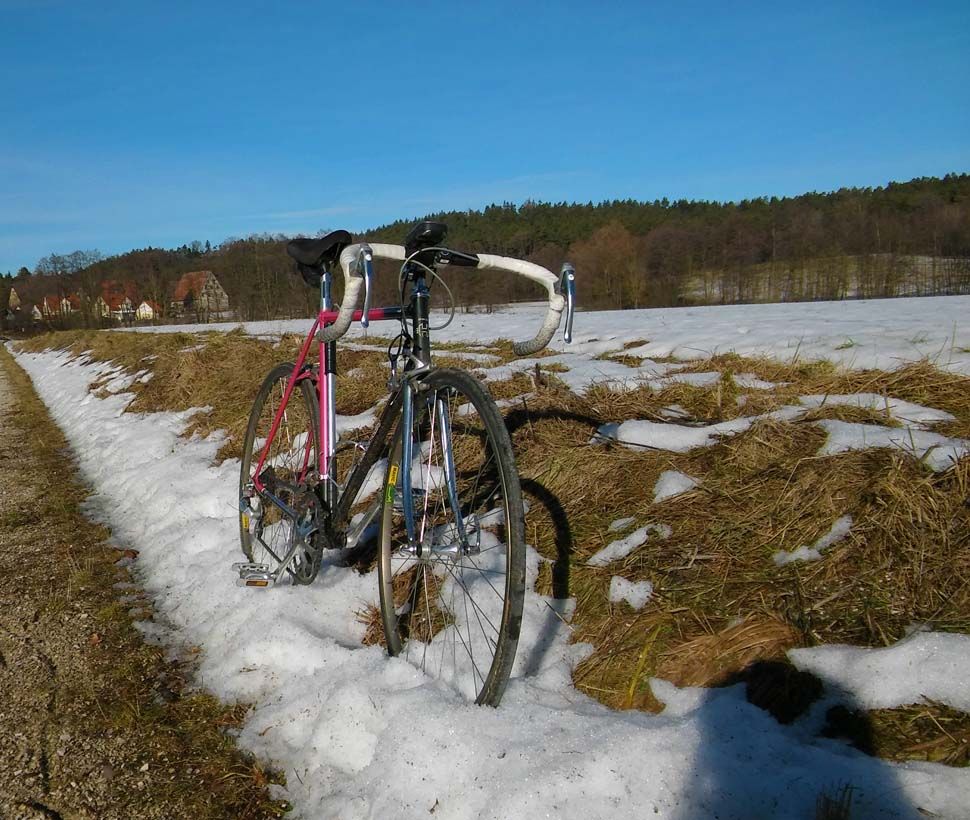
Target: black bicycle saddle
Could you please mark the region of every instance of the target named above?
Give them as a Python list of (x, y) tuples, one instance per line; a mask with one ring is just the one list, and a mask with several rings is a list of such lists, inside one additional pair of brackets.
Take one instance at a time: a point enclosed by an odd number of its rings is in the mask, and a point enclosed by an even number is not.
[(304, 238), (291, 240), (286, 247), (287, 253), (295, 260), (302, 265), (313, 268), (331, 267), (335, 265), (343, 249), (353, 243), (350, 233), (344, 230), (337, 230), (319, 238)]

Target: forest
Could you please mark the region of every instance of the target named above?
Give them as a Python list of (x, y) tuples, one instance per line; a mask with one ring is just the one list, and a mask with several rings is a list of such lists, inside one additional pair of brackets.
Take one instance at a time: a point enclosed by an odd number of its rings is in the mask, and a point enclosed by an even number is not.
[[(457, 249), (506, 255), (535, 261), (556, 272), (566, 259), (576, 266), (581, 308), (600, 309), (970, 293), (970, 174), (949, 174), (941, 178), (921, 178), (874, 188), (845, 188), (833, 192), (721, 202), (690, 200), (620, 200), (582, 204), (532, 202), (494, 204), (479, 210), (441, 212), (424, 216), (449, 225), (448, 244)], [(103, 281), (134, 282), (141, 296), (166, 307), (176, 281), (184, 272), (211, 269), (227, 292), (236, 315), (243, 320), (298, 317), (311, 313), (318, 297), (306, 288), (285, 252), (286, 236), (265, 234), (225, 240), (216, 246), (198, 240), (174, 249), (144, 248), (105, 258), (97, 250), (48, 255), (34, 266), (0, 277), (0, 315), (12, 320), (6, 308), (11, 286), (22, 302), (39, 304), (47, 294), (96, 293)], [(490, 309), (492, 305), (541, 297), (535, 285), (510, 277), (458, 268), (446, 274), (461, 309)], [(397, 221), (354, 235), (372, 241), (400, 243), (415, 219)], [(398, 298), (396, 271), (390, 265), (379, 267), (377, 300), (392, 302)], [(55, 322), (89, 324), (91, 316), (70, 316)], [(319, 235), (341, 226), (322, 226)]]

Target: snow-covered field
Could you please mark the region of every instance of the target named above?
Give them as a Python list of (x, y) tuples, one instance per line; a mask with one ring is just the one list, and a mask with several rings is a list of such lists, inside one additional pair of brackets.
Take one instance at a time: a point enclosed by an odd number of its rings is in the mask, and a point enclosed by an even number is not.
[[(191, 413), (122, 414), (131, 397), (123, 391), (98, 399), (87, 390), (92, 381), (112, 370), (110, 365), (52, 352), (17, 356), (74, 448), (82, 473), (94, 490), (90, 512), (109, 524), (118, 543), (141, 550), (134, 570), (155, 601), (156, 621), (142, 625), (149, 639), (201, 647), (200, 681), (220, 697), (255, 704), (240, 734), (240, 744), (286, 771), (288, 796), (302, 817), (507, 818), (543, 816), (573, 818), (812, 818), (819, 793), (853, 785), (853, 818), (970, 816), (970, 770), (923, 763), (889, 764), (815, 735), (826, 710), (838, 696), (870, 709), (918, 702), (924, 696), (970, 711), (970, 636), (919, 632), (885, 650), (831, 646), (791, 651), (792, 662), (821, 676), (832, 694), (791, 726), (783, 726), (746, 700), (742, 686), (719, 689), (679, 689), (661, 679), (650, 682), (655, 696), (667, 706), (661, 714), (611, 711), (572, 688), (570, 671), (587, 649), (569, 642), (569, 603), (549, 601), (530, 591), (513, 680), (499, 710), (470, 706), (402, 660), (387, 658), (379, 647), (364, 647), (355, 613), (377, 599), (377, 578), (326, 565), (314, 585), (258, 591), (235, 587), (229, 565), (238, 558), (235, 460), (212, 466), (221, 438), (181, 439)], [(851, 367), (891, 367), (929, 355), (940, 367), (970, 375), (970, 297), (937, 298), (577, 314), (575, 344), (554, 358), (570, 370), (559, 375), (576, 390), (602, 379), (627, 384), (678, 378), (677, 364), (650, 362), (649, 357), (704, 358), (719, 351), (769, 355), (783, 360), (827, 358)], [(460, 317), (437, 338), (471, 343), (530, 336), (542, 315), (534, 308)], [(936, 411), (904, 403), (888, 407), (915, 438)], [(660, 502), (694, 487), (690, 477), (672, 472), (650, 489)], [(606, 547), (618, 555), (666, 532), (641, 528)], [(630, 354), (648, 358), (640, 369), (594, 358), (634, 342)], [(246, 324), (246, 331), (266, 335), (307, 329), (308, 321)], [(610, 596), (641, 607), (652, 590), (615, 584)], [(805, 550), (818, 555), (852, 526), (850, 520)], [(841, 439), (829, 430), (837, 446), (892, 446), (879, 437)], [(484, 361), (489, 377), (502, 378), (509, 368)], [(951, 458), (966, 453), (956, 441)], [(540, 558), (532, 552), (530, 579)], [(865, 395), (843, 401), (866, 405)]]
[[(567, 347), (559, 336), (550, 346), (571, 355), (596, 354), (618, 350), (631, 340), (646, 341), (629, 353), (649, 357), (693, 360), (732, 351), (744, 356), (767, 355), (786, 361), (826, 359), (847, 367), (893, 369), (898, 363), (927, 357), (943, 368), (970, 375), (970, 295), (876, 300), (717, 306), (576, 313), (574, 328), (575, 344)], [(476, 344), (501, 338), (522, 339), (532, 335), (542, 322), (543, 308), (531, 305), (499, 309), (490, 314), (458, 314), (452, 325), (434, 338)], [(132, 328), (138, 332), (182, 332), (230, 330), (241, 326), (249, 333), (262, 336), (307, 332), (311, 323), (309, 319)], [(591, 374), (610, 379), (614, 373), (614, 363), (597, 361)], [(360, 338), (366, 332), (355, 323), (347, 337)], [(371, 334), (393, 325), (372, 324)]]

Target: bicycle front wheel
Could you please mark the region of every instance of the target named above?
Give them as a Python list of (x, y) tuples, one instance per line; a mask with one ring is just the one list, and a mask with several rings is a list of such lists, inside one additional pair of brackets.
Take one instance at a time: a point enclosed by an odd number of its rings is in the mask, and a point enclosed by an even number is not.
[[(413, 429), (397, 431), (385, 479), (378, 565), (381, 611), (387, 649), (391, 655), (402, 655), (432, 677), (444, 681), (478, 704), (498, 705), (510, 676), (520, 631), (525, 583), (524, 510), (510, 437), (494, 401), (478, 381), (462, 370), (436, 369), (415, 386)], [(412, 464), (403, 465), (404, 436), (413, 440)], [(408, 537), (404, 511), (409, 503), (413, 512), (412, 539)], [(412, 476), (410, 498), (402, 493), (404, 469)]]

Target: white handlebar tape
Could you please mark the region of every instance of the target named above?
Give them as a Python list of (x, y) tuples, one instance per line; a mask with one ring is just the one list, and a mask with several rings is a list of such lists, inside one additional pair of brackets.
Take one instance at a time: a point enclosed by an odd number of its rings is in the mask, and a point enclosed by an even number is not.
[(556, 276), (541, 266), (522, 260), (486, 254), (479, 254), (479, 269), (501, 270), (519, 274), (544, 286), (548, 292), (549, 306), (544, 322), (536, 336), (531, 340), (513, 343), (513, 352), (519, 356), (528, 355), (539, 351), (548, 345), (559, 326), (565, 305), (565, 298), (557, 292), (558, 280)]
[[(332, 324), (318, 331), (318, 340), (324, 343), (335, 341), (344, 335), (350, 327), (364, 282), (362, 277), (354, 270), (362, 244), (356, 244), (346, 247), (341, 254), (339, 262), (344, 275), (345, 286), (343, 298), (336, 321)], [(404, 248), (400, 246), (375, 243), (362, 243), (370, 246), (373, 257), (404, 261)]]
[[(524, 276), (544, 286), (548, 292), (549, 308), (541, 328), (533, 339), (512, 344), (516, 355), (527, 355), (539, 351), (549, 343), (560, 323), (562, 313), (565, 307), (565, 298), (557, 292), (558, 280), (550, 271), (538, 265), (522, 260), (486, 254), (478, 254), (478, 268), (485, 270), (500, 270)], [(334, 341), (344, 335), (349, 328), (364, 280), (354, 269), (362, 244), (355, 244), (345, 248), (340, 257), (340, 264), (345, 280), (345, 293), (335, 323), (319, 331), (318, 337), (321, 342)], [(406, 257), (404, 246), (376, 243), (368, 243), (374, 257), (403, 262)]]

